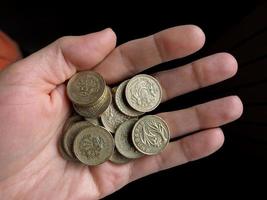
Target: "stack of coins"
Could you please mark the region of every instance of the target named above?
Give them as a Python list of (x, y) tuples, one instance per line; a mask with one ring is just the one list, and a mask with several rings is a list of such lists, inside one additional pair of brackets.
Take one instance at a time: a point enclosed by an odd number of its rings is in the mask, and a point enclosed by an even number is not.
[(59, 147), (60, 152), (63, 158), (70, 161), (77, 161), (89, 166), (98, 165), (108, 160), (117, 164), (123, 164), (146, 155), (155, 155), (161, 152), (167, 145), (170, 139), (170, 133), (167, 124), (160, 117), (153, 115), (143, 115), (153, 110), (160, 104), (162, 96), (162, 90), (158, 81), (150, 75), (142, 74), (133, 77), (129, 80), (126, 80), (111, 90), (106, 84), (103, 78), (97, 72), (89, 71), (76, 73), (69, 81), (67, 87), (67, 92), (69, 99), (73, 102), (73, 107), (76, 112), (66, 122), (63, 129), (63, 133)]
[(78, 114), (84, 117), (91, 118), (96, 118), (100, 115), (107, 109), (110, 104), (112, 98), (111, 93), (109, 88), (106, 84), (104, 80), (98, 73), (91, 71), (87, 71), (85, 72), (80, 72), (74, 75), (69, 81), (67, 88), (67, 92), (68, 96), (73, 103), (73, 107)]

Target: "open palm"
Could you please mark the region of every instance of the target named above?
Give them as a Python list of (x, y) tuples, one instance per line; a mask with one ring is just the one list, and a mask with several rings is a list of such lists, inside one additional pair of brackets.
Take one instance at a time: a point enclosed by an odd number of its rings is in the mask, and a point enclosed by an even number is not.
[[(167, 148), (159, 155), (141, 158), (124, 165), (117, 165), (107, 162), (95, 167), (89, 167), (79, 164), (66, 161), (58, 153), (57, 145), (64, 123), (70, 112), (70, 105), (66, 95), (64, 82), (79, 70), (96, 70), (104, 77), (108, 84), (115, 83), (160, 63), (188, 55), (198, 50), (203, 46), (205, 37), (202, 31), (196, 26), (188, 25), (176, 27), (162, 31), (154, 35), (128, 42), (116, 48), (116, 36), (110, 29), (79, 37), (63, 37), (45, 48), (9, 67), (0, 73), (0, 193), (1, 199), (97, 199), (112, 193), (131, 181), (155, 172), (182, 164), (209, 155), (218, 149), (223, 143), (224, 139), (222, 131), (219, 127), (238, 118), (242, 112), (242, 104), (238, 97), (234, 96), (223, 98), (182, 110), (158, 114), (169, 124), (172, 138), (192, 132), (200, 131), (195, 134), (169, 144)], [(234, 58), (226, 53), (219, 53), (201, 59), (187, 65), (154, 74), (161, 84), (163, 89), (163, 102), (174, 97), (224, 80), (234, 75), (237, 70), (237, 64)]]

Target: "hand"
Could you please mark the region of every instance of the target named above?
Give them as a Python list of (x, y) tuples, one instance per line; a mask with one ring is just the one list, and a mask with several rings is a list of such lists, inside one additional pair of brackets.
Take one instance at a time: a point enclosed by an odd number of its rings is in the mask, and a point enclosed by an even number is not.
[[(232, 96), (216, 100), (189, 108), (181, 110), (159, 114), (169, 125), (172, 138), (191, 132), (198, 132), (175, 142), (171, 142), (160, 155), (145, 157), (124, 165), (117, 165), (107, 162), (97, 167), (90, 167), (65, 161), (59, 154), (57, 146), (63, 125), (70, 112), (70, 105), (66, 95), (64, 82), (70, 78), (76, 72), (82, 70), (95, 70), (102, 74), (108, 84), (115, 83), (160, 63), (189, 55), (203, 47), (205, 37), (202, 31), (196, 26), (189, 25), (171, 28), (145, 38), (131, 41), (115, 48), (116, 36), (110, 29), (79, 37), (70, 36), (61, 38), (47, 47), (20, 61), (10, 66), (0, 73), (0, 193), (1, 199), (97, 199), (110, 194), (132, 181), (155, 172), (169, 168), (207, 156), (222, 146), (224, 139), (223, 133), (219, 126), (230, 122), (240, 117), (242, 110), (242, 104), (238, 97)], [(232, 56), (226, 53), (219, 53), (201, 59), (181, 67), (153, 74), (161, 83), (163, 90), (163, 102), (174, 97), (221, 81), (233, 76), (237, 70), (237, 62)]]

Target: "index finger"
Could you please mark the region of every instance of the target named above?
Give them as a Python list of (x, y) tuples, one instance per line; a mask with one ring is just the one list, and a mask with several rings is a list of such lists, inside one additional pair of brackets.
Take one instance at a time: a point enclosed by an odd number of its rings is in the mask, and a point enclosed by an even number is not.
[(160, 63), (183, 57), (191, 54), (195, 52), (201, 48), (204, 44), (205, 40), (205, 36), (203, 32), (199, 27), (192, 25), (186, 25), (182, 26), (179, 26), (167, 29), (150, 36), (130, 41), (119, 46), (110, 53), (105, 59), (105, 60), (95, 67), (95, 70), (103, 75), (103, 76), (108, 83), (112, 83), (117, 82), (135, 74)]

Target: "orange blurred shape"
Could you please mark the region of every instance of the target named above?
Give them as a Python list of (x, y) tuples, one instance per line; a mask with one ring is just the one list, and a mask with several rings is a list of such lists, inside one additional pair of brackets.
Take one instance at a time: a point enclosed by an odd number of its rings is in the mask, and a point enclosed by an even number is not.
[(3, 32), (1, 30), (0, 32), (0, 69), (1, 69), (18, 60), (22, 57), (18, 46), (16, 42), (15, 42)]

